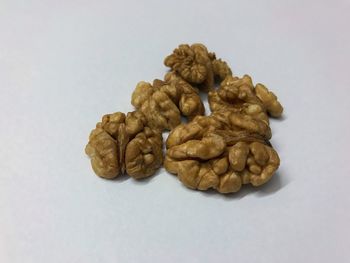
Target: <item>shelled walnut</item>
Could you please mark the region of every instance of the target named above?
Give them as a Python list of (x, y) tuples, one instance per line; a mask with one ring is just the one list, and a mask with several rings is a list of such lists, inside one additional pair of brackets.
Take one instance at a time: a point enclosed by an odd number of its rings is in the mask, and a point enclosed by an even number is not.
[(277, 97), (262, 84), (258, 84), (254, 87), (251, 77), (249, 75), (245, 75), (241, 78), (228, 76), (221, 82), (220, 87), (216, 90), (211, 90), (208, 95), (209, 106), (212, 111), (222, 110), (227, 108), (253, 116), (268, 123), (269, 123), (268, 114), (274, 117), (280, 117), (283, 111), (282, 105), (278, 102)]
[(146, 119), (150, 127), (162, 131), (165, 129), (171, 130), (181, 123), (181, 114), (190, 120), (199, 115), (203, 115), (205, 110), (197, 90), (174, 73), (170, 73), (165, 76), (165, 81), (155, 79), (152, 84), (145, 82), (139, 82), (133, 93), (131, 102), (134, 107), (144, 113)]
[(170, 132), (166, 145), (167, 151), (164, 163), (166, 170), (177, 175), (180, 180), (188, 187), (193, 189), (204, 190), (211, 188), (215, 189), (219, 192), (224, 193), (238, 192), (243, 184), (250, 184), (257, 186), (264, 184), (270, 179), (279, 166), (279, 157), (268, 141), (272, 135), (269, 126), (264, 122), (251, 116), (238, 113), (234, 111), (225, 110), (216, 112), (209, 116), (198, 116), (191, 122), (187, 124), (182, 124)]
[[(214, 189), (221, 193), (231, 193), (239, 191), (244, 183), (259, 186), (269, 181), (280, 165), (279, 157), (269, 141), (272, 135), (269, 123), (269, 116), (280, 117), (284, 109), (275, 94), (259, 83), (254, 85), (250, 76), (245, 74), (242, 78), (233, 76), (231, 69), (226, 62), (218, 58), (202, 44), (197, 43), (190, 45), (181, 43), (173, 52), (165, 58), (164, 64), (171, 69), (162, 80), (156, 79), (151, 83), (140, 81), (132, 94), (131, 103), (137, 110), (125, 114), (120, 112), (104, 115), (101, 121), (91, 133), (85, 151), (90, 158), (93, 170), (100, 177), (111, 179), (125, 173), (136, 179), (152, 176), (163, 163), (163, 149), (162, 131), (171, 130), (166, 142), (167, 149), (163, 167), (171, 173), (176, 174), (182, 183), (190, 188), (201, 190)], [(198, 91), (208, 92), (208, 101), (212, 114), (204, 117), (205, 109)], [(187, 117), (188, 123), (181, 123), (182, 117)], [(215, 84), (220, 84), (219, 88), (215, 89)]]
[(123, 173), (127, 173), (130, 176), (136, 179), (147, 177), (155, 173), (157, 169), (161, 166), (163, 159), (162, 147), (163, 143), (161, 133), (153, 130), (147, 125), (147, 120), (141, 111), (130, 112), (126, 115), (120, 112), (104, 115), (101, 122), (98, 122), (95, 129), (91, 132), (88, 143), (85, 149), (86, 154), (91, 158), (91, 164), (94, 171), (98, 176), (109, 179), (114, 178)]
[(220, 59), (216, 59), (215, 53), (208, 52), (207, 48), (202, 44), (197, 43), (190, 45), (186, 44), (182, 44), (178, 46), (178, 48), (174, 49), (173, 53), (165, 58), (164, 63), (165, 65), (178, 73), (182, 78), (190, 83), (190, 84), (195, 85), (206, 91), (211, 89), (214, 85), (215, 78), (223, 79), (227, 76), (232, 75), (231, 69), (229, 67), (226, 62), (225, 62)]

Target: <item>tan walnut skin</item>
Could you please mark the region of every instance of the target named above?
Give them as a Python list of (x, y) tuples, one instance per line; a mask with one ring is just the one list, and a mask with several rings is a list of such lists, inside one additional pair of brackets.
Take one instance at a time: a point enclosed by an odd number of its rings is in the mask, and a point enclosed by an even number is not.
[(147, 121), (143, 113), (138, 111), (130, 112), (126, 115), (120, 112), (104, 115), (101, 122), (98, 122), (95, 129), (91, 132), (88, 143), (85, 149), (86, 154), (90, 157), (93, 170), (99, 176), (108, 179), (112, 179), (124, 173), (136, 179), (147, 177), (154, 174), (158, 168), (162, 165), (163, 159), (163, 155), (162, 148), (163, 144), (161, 132), (152, 130), (147, 124)]
[(216, 59), (215, 53), (210, 53), (207, 49), (203, 44), (196, 43), (191, 45), (186, 44), (182, 44), (178, 46), (178, 48), (174, 49), (173, 53), (169, 55), (165, 58), (164, 63), (167, 67), (169, 67), (174, 71), (178, 73), (182, 78), (190, 83), (190, 84), (195, 85), (206, 91), (211, 90), (214, 86), (215, 78), (223, 80), (227, 76), (233, 74), (227, 63), (220, 59)]
[(216, 112), (209, 116), (198, 116), (191, 123), (181, 125), (176, 128), (170, 133), (166, 143), (167, 149), (164, 165), (167, 171), (177, 175), (181, 182), (186, 186), (192, 189), (205, 190), (212, 188), (221, 193), (231, 193), (239, 191), (243, 184), (251, 184), (254, 186), (259, 186), (269, 181), (279, 166), (280, 162), (278, 155), (268, 141), (272, 135), (269, 126), (264, 122), (253, 117), (232, 111), (225, 110)]
[(173, 72), (166, 75), (164, 80), (155, 79), (152, 84), (142, 81), (138, 83), (132, 95), (131, 103), (136, 109), (144, 113), (147, 120), (148, 125), (153, 129), (161, 131), (166, 130), (171, 130), (181, 123), (181, 116), (184, 116), (191, 120), (198, 115), (203, 115), (205, 111), (203, 103), (199, 95), (198, 90), (194, 88), (175, 73)]

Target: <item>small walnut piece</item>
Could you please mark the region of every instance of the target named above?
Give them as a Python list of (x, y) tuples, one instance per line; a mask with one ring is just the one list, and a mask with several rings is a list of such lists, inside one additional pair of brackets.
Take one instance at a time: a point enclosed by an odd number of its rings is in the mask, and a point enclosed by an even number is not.
[(249, 75), (245, 75), (241, 78), (228, 76), (221, 82), (220, 87), (216, 90), (211, 90), (208, 95), (208, 99), (211, 111), (223, 110), (228, 108), (260, 119), (268, 124), (269, 122), (268, 113), (273, 117), (280, 117), (284, 109), (278, 101), (276, 96), (271, 92), (262, 84), (258, 84), (254, 87), (251, 77)]
[(195, 43), (191, 45), (185, 44), (179, 45), (173, 52), (173, 53), (165, 58), (164, 63), (167, 66), (178, 73), (182, 78), (190, 83), (190, 84), (197, 85), (205, 90), (213, 89), (215, 78), (223, 79), (227, 76), (232, 74), (231, 70), (226, 62), (225, 62), (220, 59), (216, 59), (215, 53), (209, 53), (206, 47), (202, 44)]
[(167, 140), (167, 151), (164, 163), (166, 170), (177, 175), (180, 180), (183, 184), (192, 189), (205, 190), (212, 188), (221, 193), (230, 193), (239, 191), (242, 185), (250, 183), (254, 186), (258, 186), (267, 182), (273, 175), (279, 166), (279, 159), (277, 154), (270, 145), (268, 140), (271, 136), (270, 130), (267, 124), (258, 119), (254, 119), (248, 115), (237, 114), (235, 111), (226, 110), (213, 113), (211, 116), (198, 116), (190, 123), (181, 125), (171, 131)]
[(153, 174), (161, 165), (163, 160), (162, 147), (162, 136), (160, 132), (155, 131), (148, 127), (145, 116), (139, 111), (129, 112), (125, 117), (125, 114), (120, 112), (104, 115), (101, 122), (97, 123), (96, 128), (92, 131), (87, 145), (85, 151), (87, 155), (91, 158), (91, 164), (93, 169), (97, 175), (108, 179), (112, 179), (125, 172), (129, 175), (136, 179), (144, 178)]
[(193, 119), (195, 116), (204, 114), (204, 107), (197, 90), (185, 81), (175, 74), (168, 74), (165, 81), (155, 79), (152, 85), (146, 82), (139, 82), (132, 95), (132, 99), (131, 103), (135, 106), (135, 108), (143, 112), (147, 120), (149, 127), (162, 131), (166, 129), (171, 130), (181, 123), (181, 115), (188, 117), (189, 120)]

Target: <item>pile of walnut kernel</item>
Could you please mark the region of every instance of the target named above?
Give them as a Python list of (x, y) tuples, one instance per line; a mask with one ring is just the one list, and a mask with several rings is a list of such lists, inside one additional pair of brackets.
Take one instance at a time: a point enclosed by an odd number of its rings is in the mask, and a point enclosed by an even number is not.
[[(202, 44), (182, 44), (164, 59), (164, 64), (170, 68), (163, 80), (155, 79), (152, 84), (142, 81), (138, 83), (131, 97), (131, 104), (135, 107), (135, 111), (125, 114), (120, 112), (104, 115), (101, 121), (91, 133), (85, 151), (90, 158), (93, 170), (100, 177), (111, 179), (125, 173), (138, 180), (152, 175), (163, 165), (167, 171), (176, 175), (184, 185), (192, 189), (204, 190), (214, 189), (221, 193), (230, 193), (239, 191), (244, 183), (259, 186), (269, 181), (280, 165), (279, 157), (269, 141), (272, 135), (269, 123), (269, 116), (277, 118), (282, 115), (283, 109), (275, 94), (259, 83), (254, 85), (250, 76), (245, 75), (241, 78), (233, 75), (227, 63), (219, 59)], [(208, 92), (208, 100), (211, 112), (210, 116), (205, 116), (205, 109), (199, 92)], [(163, 158), (163, 144), (162, 131), (170, 130), (166, 143), (166, 154)], [(182, 117), (187, 117), (187, 123), (182, 123)], [(217, 82), (219, 87), (214, 87)]]

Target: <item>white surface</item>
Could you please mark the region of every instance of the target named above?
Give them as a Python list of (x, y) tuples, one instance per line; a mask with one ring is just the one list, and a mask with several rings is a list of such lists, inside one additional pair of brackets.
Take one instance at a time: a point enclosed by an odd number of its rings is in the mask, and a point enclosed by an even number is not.
[[(50, 1), (8, 1), (0, 0), (0, 143), (0, 262), (8, 263), (81, 262), (330, 262), (349, 262), (350, 204), (349, 112), (350, 108), (349, 51), (349, 1), (174, 1)], [(138, 182), (126, 178), (115, 181), (102, 180), (95, 176), (83, 151), (90, 131), (103, 114), (116, 111), (131, 111), (130, 96), (137, 81), (162, 77), (166, 70), (161, 61), (178, 45), (184, 42), (202, 42), (230, 63), (236, 75), (250, 74), (256, 82), (263, 82), (278, 95), (285, 108), (284, 120), (272, 121), (273, 137), (272, 142), (279, 152), (282, 162), (278, 175), (267, 185), (257, 190), (248, 188), (230, 197), (187, 190), (175, 177), (162, 170), (149, 180)]]

